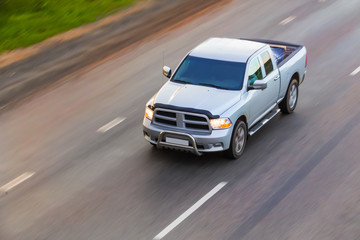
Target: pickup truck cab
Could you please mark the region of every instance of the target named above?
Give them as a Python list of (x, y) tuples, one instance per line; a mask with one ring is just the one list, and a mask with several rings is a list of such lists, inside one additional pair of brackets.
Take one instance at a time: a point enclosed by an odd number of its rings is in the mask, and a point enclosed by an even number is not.
[(187, 54), (173, 73), (169, 67), (164, 66), (163, 73), (169, 80), (162, 87), (146, 104), (145, 115), (143, 122), (143, 133), (146, 140), (158, 147), (185, 150), (200, 155), (205, 152), (225, 151), (233, 160), (239, 158), (243, 154), (248, 136), (252, 135), (277, 114), (281, 112), (288, 114), (294, 111), (298, 100), (299, 85), (303, 82), (306, 72), (307, 58), (305, 46), (288, 43), (266, 40), (260, 40), (220, 38), (210, 38), (196, 47)]

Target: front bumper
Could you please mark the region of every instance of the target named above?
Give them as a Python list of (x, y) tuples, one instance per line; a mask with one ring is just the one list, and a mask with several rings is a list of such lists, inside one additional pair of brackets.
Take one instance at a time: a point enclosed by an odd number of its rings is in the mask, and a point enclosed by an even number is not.
[[(144, 118), (143, 123), (143, 130), (144, 136), (146, 140), (160, 148), (166, 148), (182, 150), (188, 151), (200, 155), (204, 152), (214, 152), (227, 150), (229, 148), (232, 131), (232, 127), (228, 128), (229, 129), (214, 130), (209, 134), (205, 134), (207, 135), (193, 133), (183, 132), (169, 128), (162, 127), (151, 123), (150, 119)], [(188, 141), (190, 145), (183, 145), (171, 142), (166, 142), (166, 137), (169, 137)]]

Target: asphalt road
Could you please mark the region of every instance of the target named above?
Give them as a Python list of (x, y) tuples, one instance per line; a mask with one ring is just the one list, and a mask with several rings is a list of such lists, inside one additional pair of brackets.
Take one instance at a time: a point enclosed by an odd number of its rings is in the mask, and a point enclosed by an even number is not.
[[(356, 0), (335, 0), (271, 1), (252, 0), (232, 2), (168, 32), (125, 50), (70, 76), (25, 100), (13, 108), (2, 112), (0, 116), (0, 188), (10, 190), (0, 196), (0, 240), (33, 239), (153, 239), (176, 220), (178, 224), (164, 235), (163, 239), (225, 240), (254, 239), (360, 239), (360, 74), (356, 71), (360, 64), (360, 2)], [(309, 60), (306, 81), (301, 85), (298, 105), (294, 114), (277, 116), (249, 140), (243, 157), (238, 161), (230, 161), (221, 154), (208, 154), (201, 157), (179, 152), (154, 150), (143, 138), (141, 125), (145, 103), (165, 81), (161, 73), (163, 63), (174, 68), (186, 52), (211, 36), (241, 37), (273, 39), (303, 44), (307, 47)], [(104, 133), (97, 130), (117, 118), (125, 119)], [(207, 196), (207, 201), (197, 202)], [(185, 219), (183, 213), (191, 213)]]

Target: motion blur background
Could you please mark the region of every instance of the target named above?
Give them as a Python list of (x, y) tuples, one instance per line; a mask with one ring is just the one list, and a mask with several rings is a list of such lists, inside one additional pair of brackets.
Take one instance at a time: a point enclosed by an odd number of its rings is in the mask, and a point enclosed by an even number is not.
[[(152, 239), (222, 182), (223, 186), (193, 213), (164, 235), (162, 239), (360, 239), (360, 140), (360, 0), (304, 0), (298, 1), (224, 0), (181, 0), (119, 1), (115, 0), (37, 1), (0, 0), (0, 239)], [(244, 154), (239, 161), (229, 161), (221, 153), (196, 156), (187, 153), (155, 150), (143, 138), (141, 126), (145, 103), (166, 82), (161, 72), (162, 65), (166, 64), (174, 69), (187, 52), (209, 37), (260, 38), (284, 41), (305, 45), (308, 53), (307, 74), (304, 83), (300, 86), (299, 101), (294, 114), (277, 116), (249, 140)]]
[(83, 24), (93, 22), (138, 2), (134, 0), (75, 0), (71, 1), (65, 0), (56, 1), (48, 0), (2, 0), (0, 3), (0, 22), (1, 26), (0, 37), (1, 40), (0, 51), (11, 50), (15, 48), (28, 46), (41, 41), (56, 34), (79, 26)]

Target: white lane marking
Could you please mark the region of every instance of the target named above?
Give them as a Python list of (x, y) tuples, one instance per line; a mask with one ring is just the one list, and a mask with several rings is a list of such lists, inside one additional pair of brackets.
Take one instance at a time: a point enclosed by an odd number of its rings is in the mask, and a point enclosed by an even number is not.
[(13, 188), (21, 183), (25, 181), (35, 174), (34, 172), (26, 172), (21, 175), (8, 183), (4, 185), (0, 188), (0, 192), (4, 192), (6, 193)]
[(325, 2), (327, 0), (318, 0), (318, 2)]
[(283, 20), (278, 24), (283, 25), (285, 25), (290, 22), (294, 20), (296, 17), (294, 16), (289, 16), (289, 17)]
[(190, 215), (195, 211), (208, 200), (220, 190), (228, 183), (226, 182), (221, 182), (216, 186), (209, 192), (199, 200), (192, 206), (181, 215), (169, 225), (166, 228), (153, 238), (153, 240), (160, 240)]
[(124, 121), (127, 118), (123, 118), (117, 117), (119, 118), (116, 118), (110, 122), (98, 129), (97, 132), (105, 133), (107, 131)]
[(350, 73), (350, 76), (353, 76), (360, 72), (360, 65), (359, 67), (354, 70), (354, 71)]

